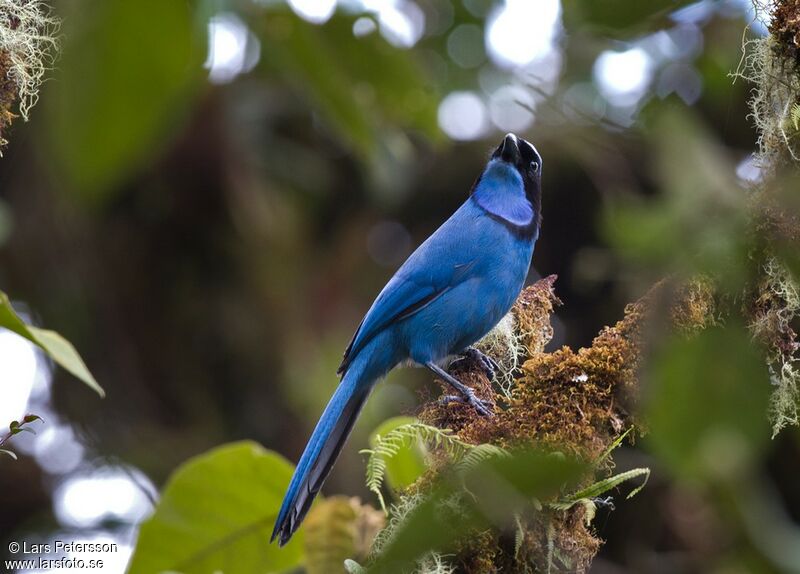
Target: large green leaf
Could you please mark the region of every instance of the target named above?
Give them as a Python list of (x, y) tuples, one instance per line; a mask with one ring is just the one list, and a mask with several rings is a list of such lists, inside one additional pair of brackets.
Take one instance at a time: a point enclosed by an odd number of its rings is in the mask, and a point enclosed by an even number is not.
[(48, 129), (55, 142), (56, 158), (79, 192), (86, 196), (97, 197), (146, 161), (163, 146), (190, 109), (192, 86), (203, 77), (204, 30), (193, 14), (193, 3), (182, 0), (82, 0), (64, 4), (64, 52), (58, 67), (59, 77), (52, 87), (49, 110), (53, 114)]
[(60, 366), (84, 382), (102, 396), (105, 396), (105, 392), (97, 382), (72, 344), (56, 332), (27, 325), (15, 312), (7, 295), (0, 290), (0, 326), (5, 328), (27, 339), (38, 346), (44, 351)]
[(279, 455), (268, 451), (249, 440), (222, 446), (190, 460), (177, 470), (168, 482), (154, 515), (142, 525), (128, 574), (158, 574), (164, 572), (179, 572), (183, 574), (211, 574), (217, 572), (228, 574), (262, 574), (285, 571), (298, 566), (302, 560), (302, 531), (296, 534), (288, 545), (282, 548), (269, 542), (271, 531), (293, 471), (292, 465)]

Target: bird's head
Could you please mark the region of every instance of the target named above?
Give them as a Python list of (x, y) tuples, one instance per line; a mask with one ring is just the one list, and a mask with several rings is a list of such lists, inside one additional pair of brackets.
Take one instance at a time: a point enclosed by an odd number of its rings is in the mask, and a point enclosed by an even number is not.
[(527, 141), (509, 132), (503, 139), (499, 145), (493, 152), (485, 168), (473, 186), (471, 194), (473, 200), (481, 207), (493, 216), (501, 219), (522, 233), (537, 236), (541, 218), (541, 181), (542, 159), (536, 148)]
[(532, 144), (512, 133), (508, 133), (493, 152), (487, 169), (492, 171), (513, 168), (519, 175), (524, 185), (525, 192), (529, 200), (533, 202), (539, 198), (541, 182), (542, 160), (541, 156)]

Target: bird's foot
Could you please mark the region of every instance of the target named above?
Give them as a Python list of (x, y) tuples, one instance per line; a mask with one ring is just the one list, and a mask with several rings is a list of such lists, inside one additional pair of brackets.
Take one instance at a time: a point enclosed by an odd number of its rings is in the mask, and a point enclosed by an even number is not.
[(479, 399), (476, 395), (474, 390), (457, 379), (447, 372), (434, 362), (425, 362), (425, 366), (459, 392), (461, 396), (449, 396), (444, 398), (445, 404), (454, 401), (473, 406), (480, 415), (485, 416), (492, 416), (492, 412), (493, 404), (489, 402)]
[(445, 405), (455, 402), (462, 404), (467, 404), (471, 406), (482, 416), (490, 417), (494, 415), (492, 411), (493, 405), (489, 402), (478, 398), (472, 389), (469, 388), (463, 395), (446, 395), (441, 398), (441, 403)]
[(461, 353), (461, 356), (451, 363), (451, 366), (465, 360), (473, 361), (486, 375), (490, 381), (494, 379), (497, 372), (500, 368), (498, 364), (494, 359), (480, 351), (474, 347), (469, 347)]
[(612, 511), (616, 509), (613, 501), (613, 497), (609, 496), (604, 498), (602, 497), (596, 497), (591, 499), (597, 507), (602, 508), (607, 508)]

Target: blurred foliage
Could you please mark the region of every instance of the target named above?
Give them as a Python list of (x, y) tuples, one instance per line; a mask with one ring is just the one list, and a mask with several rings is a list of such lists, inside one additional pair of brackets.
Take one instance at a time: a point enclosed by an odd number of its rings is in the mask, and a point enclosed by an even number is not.
[(669, 340), (654, 354), (649, 370), (649, 384), (645, 416), (648, 426), (647, 442), (662, 461), (682, 480), (714, 480), (723, 477), (730, 478), (759, 463), (758, 458), (767, 455), (766, 447), (770, 434), (766, 415), (770, 388), (763, 357), (753, 345), (751, 337), (742, 326), (732, 323), (722, 327), (712, 327), (687, 340), (678, 338)]
[(731, 291), (739, 290), (748, 273), (748, 241), (754, 238), (746, 231), (749, 218), (747, 198), (735, 177), (734, 165), (706, 130), (701, 119), (675, 108), (667, 108), (652, 119), (648, 134), (654, 145), (656, 162), (651, 168), (655, 179), (661, 183), (661, 194), (652, 198), (625, 198), (614, 203), (605, 215), (604, 227), (609, 238), (621, 253), (641, 268), (653, 270), (658, 274), (677, 272), (684, 275), (707, 273)]
[(401, 128), (409, 128), (420, 136), (435, 140), (440, 136), (436, 126), (436, 107), (440, 96), (429, 85), (425, 73), (411, 53), (394, 48), (375, 33), (359, 39), (353, 33), (353, 24), (357, 17), (337, 14), (323, 26), (316, 26), (298, 18), (285, 8), (255, 13), (250, 19), (262, 42), (262, 50), (270, 57), (263, 58), (261, 63), (269, 77), (274, 77), (294, 88), (310, 100), (310, 105), (324, 114), (331, 128), (361, 160), (374, 168), (381, 184), (390, 185), (392, 172), (387, 172), (385, 162), (402, 159), (407, 161), (412, 150)]
[(515, 515), (523, 513), (532, 506), (537, 507), (539, 500), (551, 497), (580, 476), (582, 465), (563, 457), (524, 451), (509, 456), (491, 457), (450, 476), (445, 475), (420, 502), (412, 508), (382, 542), (377, 559), (369, 568), (368, 572), (406, 572), (431, 552), (446, 553), (454, 549), (454, 543), (467, 533), (480, 532), (491, 525), (501, 529), (513, 528)]
[(62, 50), (54, 96), (49, 98), (51, 135), (59, 166), (69, 177), (76, 192), (87, 199), (100, 200), (124, 178), (147, 164), (147, 160), (168, 146), (177, 128), (182, 125), (193, 105), (202, 77), (202, 64), (206, 50), (202, 32), (205, 25), (202, 12), (196, 13), (191, 3), (177, 0), (145, 0), (134, 3), (122, 1), (82, 0), (64, 6), (69, 11), (62, 16), (71, 22)]
[(72, 344), (56, 332), (32, 326), (25, 323), (14, 310), (10, 300), (4, 292), (0, 291), (0, 328), (5, 328), (32, 342), (45, 352), (50, 358), (63, 368), (85, 383), (102, 397), (105, 396), (105, 392), (90, 372)]
[(189, 461), (177, 470), (167, 484), (153, 516), (142, 525), (135, 552), (128, 570), (129, 574), (175, 571), (187, 574), (205, 574), (215, 571), (237, 574), (257, 572), (282, 572), (297, 566), (302, 560), (303, 536), (300, 532), (284, 549), (269, 543), (270, 534), (293, 470), (292, 465), (279, 455), (265, 450), (253, 442), (241, 442), (222, 446)]
[(671, 15), (677, 10), (693, 3), (692, 0), (653, 0), (645, 2), (626, 2), (618, 0), (575, 0), (564, 3), (565, 15), (564, 13), (565, 25), (569, 28), (588, 25), (596, 29), (596, 32), (620, 38), (630, 37), (637, 34), (641, 34), (667, 24)]
[(382, 512), (360, 502), (357, 498), (349, 498), (341, 496), (334, 496), (321, 501), (317, 501), (306, 519), (304, 527), (305, 533), (305, 569), (308, 574), (328, 574), (342, 571), (346, 559), (362, 560), (366, 559), (371, 549), (373, 541), (378, 533), (385, 526), (385, 517)]

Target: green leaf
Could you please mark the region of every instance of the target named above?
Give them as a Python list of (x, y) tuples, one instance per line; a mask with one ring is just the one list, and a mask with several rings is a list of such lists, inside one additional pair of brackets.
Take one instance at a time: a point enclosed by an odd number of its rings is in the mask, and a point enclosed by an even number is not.
[(28, 432), (35, 435), (35, 431), (29, 427), (23, 426), (17, 421), (12, 421), (9, 426), (10, 431), (10, 435), (13, 436), (19, 434), (23, 432)]
[(95, 390), (101, 397), (105, 396), (105, 392), (97, 382), (72, 344), (56, 332), (26, 325), (14, 310), (8, 297), (4, 292), (0, 291), (0, 327), (4, 327), (30, 341), (38, 346), (53, 359), (56, 363)]
[(293, 471), (292, 465), (282, 457), (250, 441), (245, 441), (222, 446), (190, 460), (179, 468), (169, 480), (154, 515), (142, 525), (128, 574), (154, 574), (164, 572), (179, 572), (183, 574), (208, 574), (214, 572), (229, 574), (262, 574), (287, 571), (298, 566), (302, 560), (303, 534), (300, 530), (283, 549), (269, 542), (269, 538), (285, 492)]
[(204, 73), (202, 65), (205, 54), (205, 23), (195, 19), (194, 3), (181, 0), (82, 0), (63, 4), (64, 38), (63, 53), (58, 65), (59, 76), (48, 99), (51, 121), (47, 124), (60, 165), (79, 193), (88, 198), (99, 199), (133, 170), (142, 166), (169, 141), (172, 134), (179, 133), (179, 125), (188, 114)]
[(710, 328), (689, 339), (675, 337), (667, 342), (656, 352), (649, 369), (646, 418), (649, 422), (648, 445), (676, 475), (687, 478), (731, 480), (746, 470), (764, 451), (771, 435), (767, 418), (768, 399), (771, 387), (764, 360), (744, 327), (731, 322), (727, 327)]
[(19, 459), (18, 458), (17, 455), (13, 452), (9, 450), (5, 449), (0, 449), (0, 454), (1, 454), (9, 456), (15, 460)]

